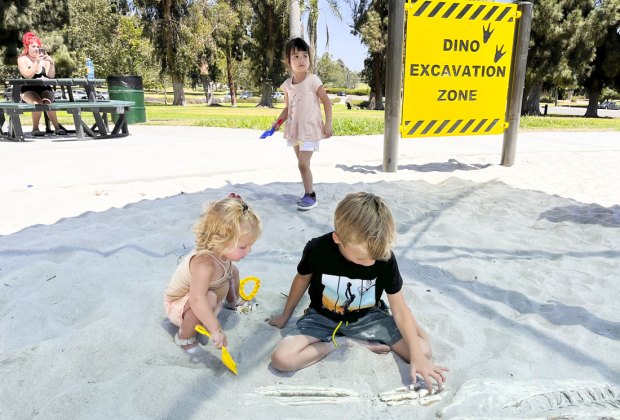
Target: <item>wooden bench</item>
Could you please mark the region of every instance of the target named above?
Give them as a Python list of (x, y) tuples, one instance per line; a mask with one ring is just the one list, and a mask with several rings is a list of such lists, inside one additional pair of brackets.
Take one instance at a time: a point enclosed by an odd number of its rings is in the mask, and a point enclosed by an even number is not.
[[(135, 105), (133, 101), (110, 100), (93, 102), (87, 101), (60, 101), (47, 105), (51, 111), (65, 111), (73, 116), (76, 134), (76, 139), (80, 140), (84, 139), (84, 133), (93, 138), (99, 138), (122, 137), (128, 135), (128, 128), (125, 113), (130, 107)], [(82, 119), (82, 112), (92, 112), (95, 119), (95, 124), (90, 128)], [(111, 131), (108, 128), (107, 114), (117, 114), (117, 119), (115, 125)]]
[[(36, 111), (36, 107), (35, 104), (7, 102), (0, 102), (0, 137), (17, 141), (24, 141), (24, 136), (21, 125), (20, 119), (20, 115), (24, 113)], [(6, 120), (4, 114), (6, 113), (9, 118), (9, 123), (7, 133), (5, 134), (2, 128)]]
[[(41, 105), (7, 102), (0, 102), (0, 110), (5, 111), (10, 116), (9, 130), (7, 134), (2, 133), (2, 137), (17, 141), (24, 141), (24, 136), (21, 127), (19, 116), (25, 112), (42, 111), (65, 111), (73, 116), (75, 126), (76, 140), (85, 140), (85, 134), (94, 139), (128, 136), (128, 128), (125, 113), (135, 103), (130, 101), (113, 100), (92, 102), (88, 101), (66, 101), (60, 100), (49, 104)], [(96, 123), (91, 127), (82, 120), (82, 112), (92, 113)], [(108, 127), (107, 114), (116, 114), (117, 118), (112, 131)], [(0, 117), (0, 129), (4, 121)]]

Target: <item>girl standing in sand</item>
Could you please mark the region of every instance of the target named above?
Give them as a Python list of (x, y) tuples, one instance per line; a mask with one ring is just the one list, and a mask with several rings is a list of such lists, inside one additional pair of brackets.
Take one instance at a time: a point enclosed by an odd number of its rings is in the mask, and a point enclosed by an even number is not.
[(238, 262), (249, 254), (254, 243), (261, 234), (261, 223), (257, 214), (237, 194), (232, 194), (227, 198), (210, 204), (193, 229), (196, 236), (196, 246), (181, 262), (175, 271), (166, 289), (164, 302), (166, 313), (171, 322), (179, 327), (179, 331), (174, 337), (174, 342), (190, 353), (197, 351), (197, 344), (195, 326), (201, 324), (210, 332), (211, 338), (217, 349), (227, 345), (227, 339), (216, 317), (225, 300), (234, 307), (238, 300), (237, 292), (239, 288), (239, 271), (231, 262)]
[[(287, 121), (284, 133), (288, 146), (292, 146), (296, 155), (304, 189), (304, 194), (297, 202), (299, 210), (310, 210), (318, 205), (317, 198), (313, 188), (313, 178), (310, 166), (310, 162), (313, 152), (319, 150), (319, 140), (332, 137), (332, 106), (320, 79), (316, 75), (309, 73), (311, 66), (309, 54), (310, 49), (307, 43), (301, 38), (293, 38), (285, 46), (286, 64), (292, 75), (281, 86), (285, 94), (285, 107), (273, 127), (276, 131), (282, 122)], [(325, 115), (325, 124), (323, 122), (319, 101), (323, 104)]]

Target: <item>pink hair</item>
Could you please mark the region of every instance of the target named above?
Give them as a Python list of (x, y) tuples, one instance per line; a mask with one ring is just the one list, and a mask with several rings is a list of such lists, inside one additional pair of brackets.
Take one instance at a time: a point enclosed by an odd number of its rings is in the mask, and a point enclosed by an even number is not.
[(42, 43), (40, 39), (33, 33), (32, 32), (28, 32), (23, 35), (23, 36), (22, 40), (24, 48), (22, 55), (27, 55), (28, 53), (28, 49), (31, 44), (36, 43), (40, 48), (42, 44)]

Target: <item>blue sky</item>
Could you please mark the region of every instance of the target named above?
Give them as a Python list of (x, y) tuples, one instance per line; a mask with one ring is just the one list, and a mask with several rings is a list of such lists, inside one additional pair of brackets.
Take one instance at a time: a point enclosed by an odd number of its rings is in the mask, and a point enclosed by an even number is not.
[[(354, 71), (359, 71), (363, 69), (363, 62), (367, 54), (367, 49), (361, 42), (360, 38), (351, 34), (350, 26), (352, 23), (349, 6), (343, 3), (340, 10), (344, 21), (340, 21), (333, 16), (331, 10), (324, 0), (320, 0), (320, 11), (318, 23), (317, 44), (317, 52), (319, 57), (326, 52), (330, 53), (333, 59), (342, 59), (347, 67)], [(329, 45), (326, 51), (326, 24), (329, 29)]]

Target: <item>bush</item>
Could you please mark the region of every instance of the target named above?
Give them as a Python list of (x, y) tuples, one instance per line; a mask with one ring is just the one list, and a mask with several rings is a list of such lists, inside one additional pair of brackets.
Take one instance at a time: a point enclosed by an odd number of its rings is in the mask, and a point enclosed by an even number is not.
[(364, 87), (360, 88), (357, 88), (352, 90), (349, 94), (354, 95), (360, 96), (369, 95), (370, 93), (370, 89), (369, 87), (363, 88)]
[(259, 103), (261, 98), (258, 96), (252, 96), (252, 97), (244, 99), (242, 99), (239, 97), (237, 97), (237, 103), (254, 103), (258, 104)]
[(540, 103), (554, 103), (554, 101), (551, 97), (547, 96), (542, 96), (540, 99)]

